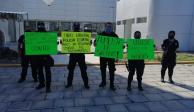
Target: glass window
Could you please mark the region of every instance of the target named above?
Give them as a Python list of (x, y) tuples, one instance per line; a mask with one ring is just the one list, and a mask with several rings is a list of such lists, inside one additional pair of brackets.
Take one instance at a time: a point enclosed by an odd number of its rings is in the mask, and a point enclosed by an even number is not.
[(62, 31), (71, 31), (71, 23), (69, 22), (61, 22), (60, 29)]
[(98, 23), (97, 26), (97, 33), (99, 33), (103, 32), (105, 28), (105, 24), (103, 23)]
[(121, 25), (121, 21), (117, 21), (117, 25)]
[(35, 31), (36, 31), (36, 21), (25, 21), (24, 24), (24, 29), (26, 29), (26, 27), (29, 27), (30, 30)]
[(58, 22), (54, 21), (53, 22), (49, 22), (49, 31), (59, 31), (59, 26)]
[(84, 24), (84, 26), (82, 30), (82, 31), (87, 32), (92, 32), (92, 24), (87, 23), (89, 24)]
[(137, 18), (137, 23), (146, 23), (147, 21), (147, 17), (141, 17)]

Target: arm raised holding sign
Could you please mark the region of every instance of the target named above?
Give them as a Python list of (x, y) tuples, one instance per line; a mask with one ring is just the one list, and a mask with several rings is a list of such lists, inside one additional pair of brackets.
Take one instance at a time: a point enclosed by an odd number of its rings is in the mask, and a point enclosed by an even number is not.
[[(87, 89), (89, 89), (88, 81), (87, 70), (87, 66), (85, 60), (85, 54), (83, 53), (70, 53), (69, 60), (68, 68), (69, 72), (68, 75), (66, 88), (68, 88), (72, 86), (73, 77), (74, 73), (74, 70), (75, 68), (77, 62), (79, 66), (81, 71), (81, 75), (84, 83), (84, 87)], [(78, 23), (74, 23), (74, 32), (79, 32), (80, 30), (80, 24)], [(83, 35), (82, 33), (82, 35), (77, 33), (77, 36), (75, 37), (81, 37), (86, 36), (88, 35)], [(84, 38), (81, 38), (81, 40), (84, 40)], [(75, 39), (78, 40), (78, 39), (79, 38)]]
[[(44, 88), (46, 85), (46, 90), (47, 94), (49, 92), (51, 92), (50, 85), (51, 87), (51, 71), (50, 67), (54, 65), (54, 61), (50, 55), (44, 55), (40, 54), (42, 55), (38, 55), (33, 58), (35, 58), (38, 69), (39, 81), (39, 85), (35, 88), (38, 90)], [(38, 23), (38, 33), (40, 33), (40, 34), (44, 32), (46, 32), (45, 26), (44, 23)], [(44, 49), (46, 48), (41, 48), (38, 50), (43, 51), (41, 50), (45, 50), (48, 48)], [(49, 37), (45, 37), (45, 39), (49, 38), (53, 38), (49, 36), (51, 35), (46, 35)], [(43, 69), (45, 69), (45, 77), (44, 74)], [(38, 37), (41, 38), (41, 36)]]
[[(106, 51), (107, 48), (107, 52), (102, 52), (100, 50), (99, 52), (96, 50), (98, 50), (96, 47), (95, 56), (97, 52), (100, 54), (101, 55), (100, 53), (109, 53), (105, 55), (109, 55), (108, 54), (114, 55), (115, 53), (114, 54), (114, 49), (110, 47), (107, 46), (107, 45), (111, 46), (112, 43), (114, 38), (118, 38), (117, 33), (116, 35), (113, 31), (113, 27), (112, 23), (106, 23), (106, 26), (105, 31), (100, 34), (99, 33), (99, 38), (96, 39), (102, 39), (100, 40), (95, 40), (94, 45), (97, 46), (97, 45), (95, 45), (100, 43), (97, 41), (102, 41), (106, 44), (103, 45), (102, 43), (103, 46), (98, 45), (100, 49), (103, 51), (102, 49), (104, 49), (104, 51)], [(114, 91), (115, 90), (116, 90), (115, 86), (114, 85), (114, 77), (116, 69), (115, 66), (115, 60), (114, 58), (110, 58), (100, 57), (100, 67), (101, 71), (102, 81), (99, 86), (100, 87), (105, 87), (106, 85), (106, 68), (108, 63), (108, 65), (110, 77), (110, 89)], [(105, 38), (100, 38), (100, 36), (102, 36)], [(110, 51), (112, 52), (108, 52), (108, 51)], [(118, 55), (117, 52), (116, 55)]]

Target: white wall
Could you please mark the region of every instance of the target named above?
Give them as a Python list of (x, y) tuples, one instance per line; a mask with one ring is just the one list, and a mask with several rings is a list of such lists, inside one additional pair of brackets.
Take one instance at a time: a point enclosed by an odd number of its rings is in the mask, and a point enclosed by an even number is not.
[[(117, 21), (125, 20), (133, 18), (135, 18), (136, 21), (136, 18), (141, 17), (150, 17), (148, 16), (149, 14), (149, 8), (150, 0), (119, 0), (121, 1), (117, 2)], [(132, 29), (131, 36), (133, 36), (133, 33), (138, 30), (142, 32), (142, 37), (145, 36), (143, 37), (147, 36), (148, 23), (141, 23), (137, 24), (135, 20), (135, 24), (132, 24)], [(117, 25), (117, 29), (116, 32), (117, 32), (119, 36), (124, 36), (122, 35), (124, 30), (122, 32), (122, 25)]]
[(176, 37), (179, 41), (180, 45), (180, 49), (179, 50), (183, 51), (194, 50), (193, 45), (194, 43), (192, 39), (193, 39), (193, 35), (192, 32), (194, 32), (192, 28), (193, 28), (192, 23), (194, 22), (193, 18), (194, 12), (193, 14), (194, 8), (194, 1), (192, 0), (152, 0), (150, 7), (150, 15), (149, 30), (149, 34), (150, 36), (155, 38), (157, 45), (160, 49), (161, 42), (162, 44), (163, 39), (167, 38), (169, 30), (175, 30), (176, 32)]
[[(28, 14), (29, 20), (35, 20), (50, 21), (54, 20), (54, 21), (58, 20), (63, 21), (69, 21), (90, 22), (100, 23), (109, 22), (115, 22), (116, 20), (116, 0), (54, 0), (54, 1), (51, 6), (49, 6), (42, 0), (0, 0), (0, 11), (4, 11), (23, 12), (27, 12)], [(22, 35), (23, 29), (23, 23), (16, 23), (16, 37), (18, 38), (21, 33)], [(7, 41), (9, 41), (10, 37), (9, 38), (8, 30), (6, 22), (5, 23), (1, 22), (0, 27), (1, 28), (3, 28), (3, 30), (6, 36)]]
[(116, 16), (116, 0), (54, 0), (54, 1), (51, 6), (46, 5), (46, 3), (41, 0), (0, 0), (0, 10), (9, 11), (25, 11), (29, 13), (29, 19), (46, 20), (57, 20), (76, 21), (80, 21), (99, 22), (115, 22)]
[(29, 14), (29, 19), (46, 20), (56, 20), (75, 21), (80, 21), (99, 22), (111, 22), (115, 21), (116, 0), (54, 0), (54, 1), (51, 6), (47, 6), (43, 1), (44, 0), (20, 0), (23, 2), (24, 6), (24, 10), (28, 12)]

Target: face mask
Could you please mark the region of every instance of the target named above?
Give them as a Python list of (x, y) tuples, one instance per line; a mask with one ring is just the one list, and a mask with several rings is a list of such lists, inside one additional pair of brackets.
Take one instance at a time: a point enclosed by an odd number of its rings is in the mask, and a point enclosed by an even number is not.
[(46, 31), (45, 28), (38, 28), (38, 31), (41, 32), (45, 32)]
[(174, 34), (170, 33), (169, 35), (169, 39), (174, 39)]
[(136, 39), (140, 39), (141, 37), (141, 35), (139, 34), (135, 34), (134, 38)]
[(113, 31), (112, 27), (108, 26), (107, 28), (106, 26), (106, 32), (108, 33), (112, 33)]

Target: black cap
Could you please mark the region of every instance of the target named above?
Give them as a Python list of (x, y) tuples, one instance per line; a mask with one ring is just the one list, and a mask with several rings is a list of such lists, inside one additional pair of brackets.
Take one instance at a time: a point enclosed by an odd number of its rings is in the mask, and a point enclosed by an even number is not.
[(175, 31), (171, 30), (170, 32), (169, 30), (169, 34), (173, 33), (175, 35), (176, 34)]
[(38, 22), (37, 24), (38, 28), (42, 28), (46, 26), (45, 25), (43, 22)]
[(38, 22), (37, 26), (38, 24), (37, 28), (38, 26), (38, 31), (41, 32), (45, 32), (46, 31), (45, 24), (42, 22)]
[[(139, 31), (135, 31), (134, 36), (135, 39), (140, 39), (141, 37), (141, 32)], [(137, 35), (138, 34), (140, 35)]]
[(80, 31), (80, 24), (78, 23), (74, 23), (73, 26), (73, 30), (76, 31)]

